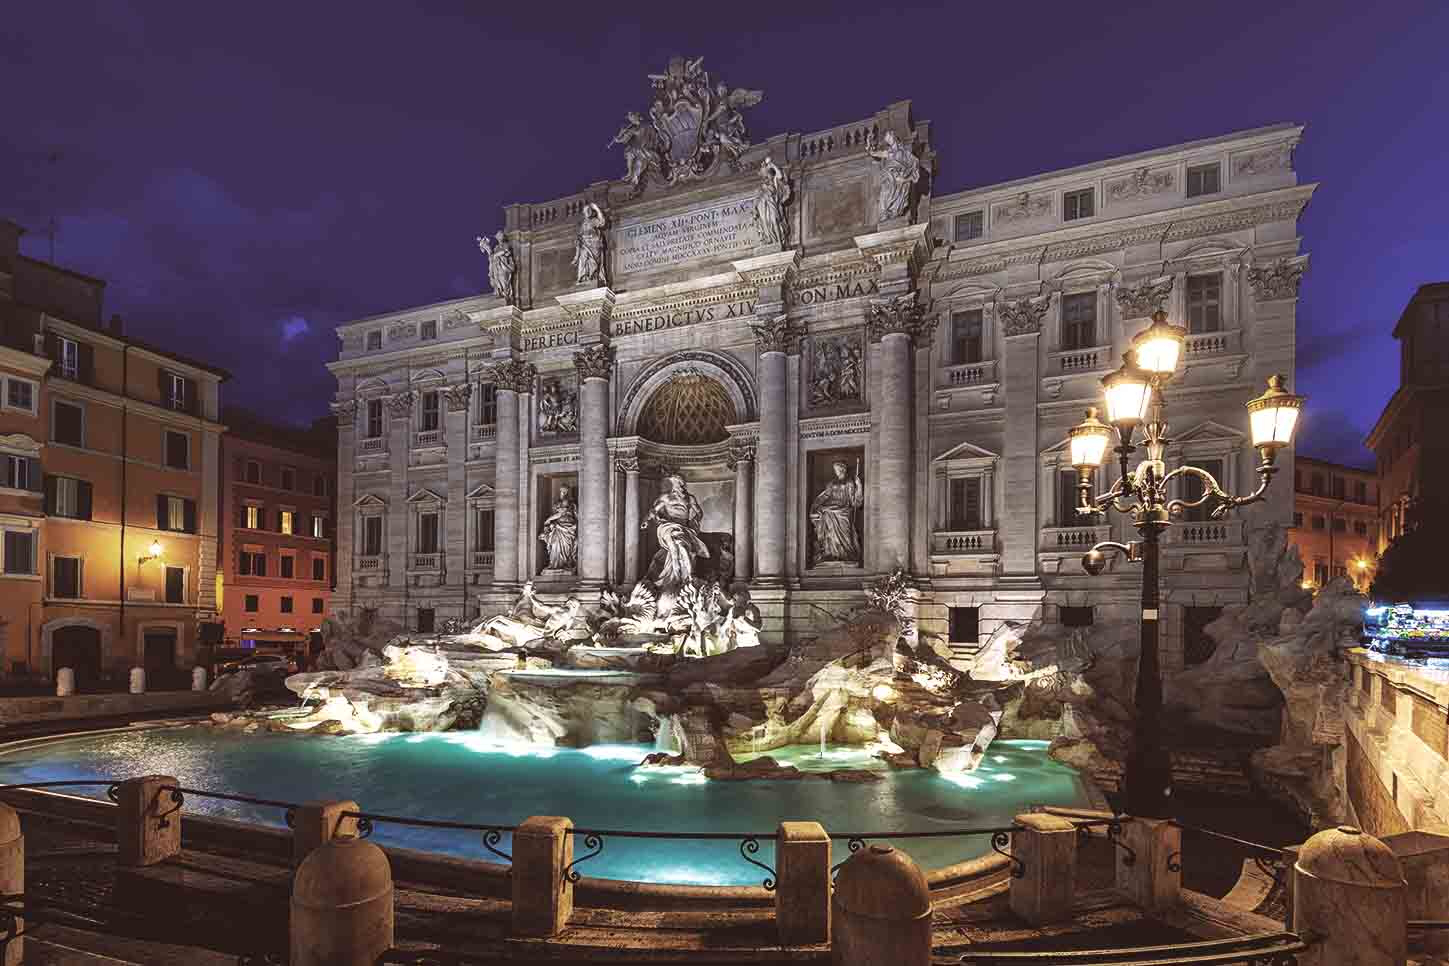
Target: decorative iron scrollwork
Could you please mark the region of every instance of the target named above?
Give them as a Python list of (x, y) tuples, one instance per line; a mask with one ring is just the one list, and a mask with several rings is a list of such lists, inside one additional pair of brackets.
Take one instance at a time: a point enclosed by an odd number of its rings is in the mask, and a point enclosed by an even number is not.
[[(169, 787), (170, 794), (173, 807), (162, 813), (158, 817), (158, 828), (167, 828), (170, 824), (170, 816), (180, 811), (184, 803), (184, 796), (180, 789), (175, 787)], [(160, 791), (167, 791), (168, 787), (163, 787)]]
[(584, 835), (584, 847), (590, 850), (583, 855), (577, 857), (565, 867), (564, 876), (568, 882), (577, 883), (582, 877), (576, 867), (581, 863), (599, 855), (603, 849), (603, 838), (599, 835), (591, 832)]
[(746, 861), (766, 872), (767, 876), (762, 884), (764, 889), (772, 892), (776, 886), (776, 873), (774, 869), (752, 857), (752, 856), (760, 851), (760, 842), (754, 837), (745, 837), (740, 844), (740, 853)]
[(1024, 862), (1007, 850), (1011, 840), (1011, 833), (1007, 831), (997, 831), (992, 834), (991, 841), (991, 846), (994, 851), (1003, 856), (1008, 858), (1011, 864), (1011, 870), (1010, 874), (1013, 879), (1023, 878), (1025, 874), (1025, 867)]
[(496, 848), (501, 843), (503, 832), (498, 829), (487, 829), (482, 836), (482, 844), (487, 851), (511, 864), (513, 860), (511, 855)]
[(357, 831), (357, 837), (361, 839), (367, 839), (373, 834), (374, 828), (372, 819), (366, 816), (358, 816), (356, 825)]
[[(847, 842), (849, 852), (853, 854), (861, 850), (865, 844), (864, 838), (858, 837), (850, 837)], [(849, 858), (849, 855), (846, 858), (832, 866), (830, 873), (833, 881), (833, 877)]]

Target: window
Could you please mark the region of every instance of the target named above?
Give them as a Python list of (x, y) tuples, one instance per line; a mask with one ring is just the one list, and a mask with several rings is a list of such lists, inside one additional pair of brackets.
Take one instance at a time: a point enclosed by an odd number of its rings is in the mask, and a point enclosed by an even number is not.
[(4, 379), (4, 396), (0, 403), (6, 409), (17, 410), (33, 415), (37, 415), (37, 404), (38, 388), (36, 382), (11, 376)]
[(420, 428), (422, 432), (436, 431), (440, 425), (440, 394), (436, 391), (428, 391), (421, 394), (421, 419)]
[(240, 554), (239, 561), (239, 571), (241, 575), (259, 576), (266, 577), (266, 558), (265, 553), (261, 551), (244, 549)]
[(324, 612), (325, 602), (323, 598), (312, 598), (311, 611), (314, 614), (323, 614)]
[(371, 351), (381, 350), (382, 346), (382, 340), (383, 334), (381, 330), (372, 330), (367, 333), (366, 338), (366, 350)]
[(955, 215), (953, 225), (953, 240), (958, 243), (972, 240), (983, 237), (984, 231), (984, 220), (982, 211), (978, 210)]
[(77, 599), (82, 596), (81, 568), (83, 563), (79, 557), (55, 556), (52, 560), (52, 581), (51, 596), (56, 598)]
[(437, 324), (437, 320), (423, 320), (420, 326), (420, 338), (423, 340), (433, 340), (438, 337)]
[(313, 477), (313, 495), (317, 497), (325, 497), (327, 494), (327, 479), (323, 474), (318, 474)]
[(168, 565), (165, 569), (165, 602), (175, 604), (185, 603), (185, 568)]
[(1070, 221), (1090, 217), (1094, 214), (1094, 189), (1088, 188), (1064, 193), (1063, 198), (1063, 221)]
[(157, 494), (157, 529), (169, 531), (196, 533), (196, 505), (194, 501), (182, 497), (164, 494)]
[(968, 364), (981, 362), (983, 358), (983, 309), (972, 309), (952, 313), (950, 334), (952, 349), (950, 358), (953, 364)]
[(295, 557), (290, 554), (284, 554), (280, 557), (279, 566), (279, 576), (286, 579), (292, 579), (295, 575)]
[(49, 515), (73, 519), (90, 520), (92, 513), (92, 486), (90, 482), (66, 477), (51, 476), (46, 480), (47, 494), (47, 504), (46, 511)]
[(1293, 512), (1293, 520), (1292, 524), (1293, 528), (1301, 528), (1303, 524), (1303, 514), (1300, 512)]
[(432, 554), (438, 552), (439, 516), (436, 512), (428, 512), (419, 514), (418, 523), (418, 533), (417, 552), (421, 554)]
[(36, 491), (41, 486), (42, 474), (39, 460), (35, 458), (4, 453), (0, 458), (0, 470), (3, 470), (3, 477), (0, 477), (0, 485), (13, 490)]
[(979, 642), (979, 607), (949, 607), (948, 612), (948, 634), (950, 643), (967, 643), (974, 644)]
[(261, 528), (261, 519), (262, 507), (254, 505), (247, 505), (242, 508), (242, 526), (247, 529), (257, 530)]
[(289, 535), (294, 534), (295, 515), (294, 511), (287, 509), (281, 509), (278, 515), (278, 532)]
[(1086, 516), (1075, 511), (1079, 501), (1078, 490), (1078, 473), (1074, 470), (1059, 470), (1057, 474), (1058, 481), (1057, 494), (1057, 526), (1068, 527), (1088, 522)]
[(983, 524), (982, 503), (982, 481), (980, 477), (952, 478), (948, 482), (948, 529), (959, 531), (982, 529)]
[(486, 426), (497, 425), (497, 403), (496, 386), (490, 383), (480, 383), (478, 418), (479, 425)]
[(417, 631), (425, 633), (430, 633), (434, 631), (435, 623), (435, 613), (433, 608), (419, 608), (417, 612)]
[(1368, 503), (1367, 492), (1367, 486), (1366, 481), (1355, 481), (1354, 498), (1355, 502), (1363, 504)]
[(281, 613), (293, 613), (293, 597), (289, 596), (282, 596), (280, 599), (280, 609)]
[(163, 405), (172, 409), (186, 411), (190, 409), (190, 402), (191, 394), (188, 390), (188, 380), (181, 376), (163, 370), (160, 375)]
[(1329, 570), (1327, 564), (1321, 560), (1316, 560), (1314, 565), (1315, 583), (1320, 587), (1327, 583), (1329, 579)]
[(326, 558), (317, 556), (312, 558), (312, 579), (315, 581), (322, 581), (326, 579)]
[(56, 360), (59, 364), (60, 374), (65, 378), (75, 380), (79, 378), (80, 368), (80, 357), (79, 344), (74, 340), (57, 336), (58, 356)]
[(1338, 533), (1346, 532), (1347, 526), (1347, 522), (1345, 518), (1336, 516), (1332, 518), (1331, 528), (1333, 532)]
[(1316, 531), (1323, 531), (1326, 525), (1325, 518), (1321, 515), (1314, 515), (1311, 521), (1312, 529)]
[(494, 540), (494, 509), (480, 507), (474, 509), (474, 530), (473, 549), (478, 552), (491, 552), (495, 549)]
[(294, 469), (290, 467), (283, 467), (280, 474), (281, 480), (281, 489), (289, 491), (295, 490), (296, 474)]
[(1220, 167), (1217, 163), (1206, 164), (1189, 166), (1186, 172), (1186, 197), (1191, 198), (1221, 192)]
[(1097, 296), (1095, 292), (1064, 294), (1061, 300), (1062, 330), (1062, 349), (1067, 350), (1078, 350), (1095, 347), (1096, 343), (1096, 318)]
[(262, 468), (260, 462), (255, 460), (247, 460), (245, 464), (244, 478), (246, 483), (257, 485), (261, 485), (262, 481)]
[(1221, 294), (1222, 292), (1221, 273), (1195, 275), (1187, 277), (1186, 296), (1189, 333), (1194, 334), (1216, 332), (1222, 328)]
[(1346, 497), (1346, 482), (1344, 478), (1340, 476), (1335, 476), (1331, 478), (1330, 485), (1333, 498), (1343, 501)]
[(1058, 608), (1060, 623), (1066, 627), (1088, 627), (1094, 625), (1094, 608), (1090, 606), (1062, 606)]
[(52, 440), (58, 443), (78, 447), (84, 447), (84, 409), (80, 405), (57, 400), (53, 402), (52, 421)]
[(1322, 473), (1314, 472), (1311, 478), (1311, 492), (1315, 495), (1325, 495), (1325, 479)]
[(164, 434), (164, 449), (165, 463), (168, 468), (185, 470), (190, 468), (189, 457), (189, 448), (190, 438), (189, 434), (170, 430), (166, 430)]
[[(1187, 474), (1182, 477), (1183, 499), (1190, 501), (1198, 499), (1207, 491), (1206, 482), (1194, 474)], [(1220, 501), (1215, 497), (1210, 497), (1203, 504), (1184, 510), (1184, 520), (1191, 522), (1205, 522), (1211, 519), (1211, 513)], [(1222, 485), (1224, 481), (1224, 461), (1220, 459), (1204, 459), (1191, 461), (1195, 465), (1210, 474)]]
[(382, 552), (383, 521), (381, 516), (368, 516), (363, 519), (363, 552), (365, 556), (380, 556)]
[(326, 517), (319, 515), (314, 515), (311, 521), (311, 534), (313, 538), (326, 539)]
[(244, 596), (244, 611), (248, 613), (256, 613), (259, 609), (259, 599), (257, 595), (249, 594)]
[(36, 571), (36, 536), (34, 531), (26, 530), (5, 530), (4, 534), (3, 549), (3, 570), (4, 574), (34, 575)]
[(367, 402), (366, 438), (380, 438), (383, 434), (383, 402), (379, 399), (372, 399)]
[(1184, 662), (1188, 667), (1206, 662), (1215, 652), (1217, 645), (1213, 638), (1207, 634), (1206, 628), (1221, 616), (1222, 608), (1214, 606), (1188, 606), (1184, 608), (1183, 629)]

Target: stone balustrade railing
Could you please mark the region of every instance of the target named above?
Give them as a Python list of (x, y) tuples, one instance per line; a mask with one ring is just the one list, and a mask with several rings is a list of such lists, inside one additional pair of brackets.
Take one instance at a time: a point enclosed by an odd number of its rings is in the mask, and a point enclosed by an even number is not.
[(1189, 334), (1184, 347), (1184, 357), (1189, 363), (1196, 358), (1214, 355), (1239, 353), (1241, 349), (1241, 331), (1236, 329), (1216, 332)]
[(953, 388), (986, 385), (996, 382), (996, 368), (997, 364), (994, 359), (980, 362), (959, 364), (948, 366), (940, 370), (939, 381), (940, 388)]
[(491, 571), (494, 567), (494, 551), (472, 551), (469, 556), (470, 570)]
[(1072, 374), (1088, 372), (1109, 368), (1112, 361), (1112, 346), (1101, 346), (1081, 349), (1055, 352), (1051, 354), (1052, 370), (1059, 374)]
[(356, 558), (355, 568), (360, 572), (373, 572), (383, 570), (383, 556), (364, 556)]
[(814, 158), (838, 152), (863, 149), (869, 137), (880, 133), (877, 124), (870, 122), (860, 122), (801, 136), (799, 145), (801, 158)]
[(937, 531), (932, 534), (932, 555), (939, 556), (971, 555), (994, 553), (996, 549), (996, 532), (993, 528), (983, 530)]
[(1178, 521), (1164, 533), (1164, 542), (1168, 547), (1229, 546), (1241, 546), (1243, 542), (1243, 522), (1236, 520), (1204, 521), (1200, 522)]
[(470, 437), (474, 442), (492, 441), (496, 440), (498, 429), (496, 422), (495, 424), (472, 424), (470, 431)]
[(1047, 551), (1085, 552), (1097, 543), (1109, 539), (1111, 529), (1108, 524), (1096, 526), (1058, 527), (1046, 527), (1041, 529), (1041, 549)]
[(409, 559), (409, 572), (433, 572), (441, 569), (442, 553), (413, 553)]
[(417, 432), (414, 438), (414, 448), (422, 448), (435, 447), (444, 445), (444, 435), (442, 430), (430, 430)]
[(386, 443), (386, 437), (381, 436), (377, 437), (364, 438), (357, 441), (357, 450), (360, 454), (377, 453), (385, 452), (387, 448)]

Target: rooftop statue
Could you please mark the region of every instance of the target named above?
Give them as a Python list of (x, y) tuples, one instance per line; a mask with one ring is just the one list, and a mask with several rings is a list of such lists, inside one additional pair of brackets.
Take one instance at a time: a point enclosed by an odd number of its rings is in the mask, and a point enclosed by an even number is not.
[(881, 145), (877, 143), (873, 133), (867, 138), (866, 151), (880, 166), (880, 190), (877, 215), (879, 221), (883, 222), (905, 214), (909, 206), (914, 185), (919, 181), (921, 172), (920, 162), (910, 147), (898, 140), (894, 132), (886, 131)]
[(754, 213), (754, 223), (759, 235), (759, 243), (769, 245), (784, 245), (788, 237), (788, 226), (784, 211), (785, 206), (791, 198), (791, 188), (788, 178), (768, 155), (762, 163), (759, 170), (761, 182), (756, 195)]
[(586, 284), (601, 287), (607, 286), (608, 282), (604, 258), (605, 238), (604, 230), (607, 225), (607, 216), (596, 203), (588, 203), (584, 207), (576, 241), (572, 263), (576, 268), (576, 283), (582, 285)]
[(514, 284), (516, 265), (513, 254), (502, 230), (496, 233), (496, 244), (491, 244), (486, 236), (478, 236), (476, 240), (480, 250), (489, 260), (489, 280), (495, 295), (506, 304), (515, 304), (515, 291)]

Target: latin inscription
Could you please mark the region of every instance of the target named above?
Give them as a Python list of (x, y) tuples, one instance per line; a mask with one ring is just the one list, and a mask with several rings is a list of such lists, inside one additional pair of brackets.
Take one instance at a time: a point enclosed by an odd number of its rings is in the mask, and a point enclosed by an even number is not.
[(757, 244), (758, 236), (752, 222), (753, 201), (744, 200), (727, 202), (702, 209), (639, 223), (622, 225), (613, 232), (615, 274), (620, 275), (660, 269), (703, 258), (724, 257), (746, 253)]
[(557, 347), (577, 344), (578, 333), (576, 329), (539, 336), (523, 337), (522, 342), (523, 351), (538, 351)]
[(877, 294), (879, 290), (877, 281), (871, 280), (815, 286), (786, 291), (786, 304), (792, 306), (804, 306)]
[(613, 321), (612, 332), (613, 336), (619, 336), (651, 332), (722, 320), (752, 318), (754, 310), (754, 302), (747, 300), (691, 309), (681, 309), (637, 318)]

